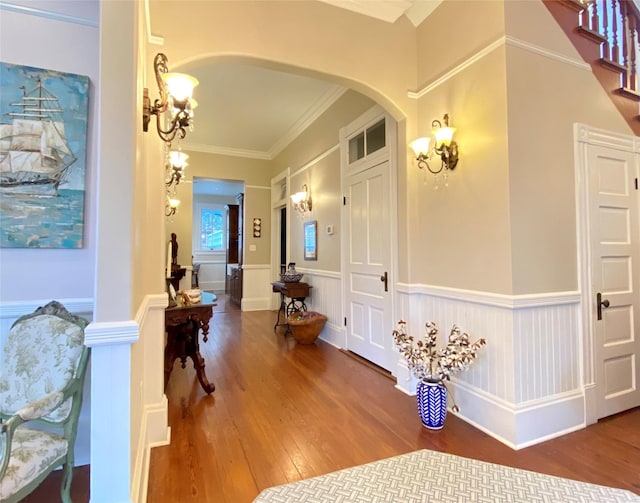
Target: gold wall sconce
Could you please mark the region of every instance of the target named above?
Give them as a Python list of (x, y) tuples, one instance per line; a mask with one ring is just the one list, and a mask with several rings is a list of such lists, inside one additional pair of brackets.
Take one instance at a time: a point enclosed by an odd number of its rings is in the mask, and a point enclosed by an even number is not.
[(187, 165), (188, 165), (187, 160), (189, 156), (181, 151), (174, 150), (170, 150), (168, 155), (167, 172), (168, 170), (166, 186), (170, 188), (172, 184), (178, 185), (184, 175), (184, 171)]
[(179, 205), (180, 205), (180, 200), (176, 198), (174, 198), (168, 197), (167, 200), (165, 214), (168, 218), (169, 217), (175, 214)]
[[(452, 140), (454, 133), (456, 129), (449, 126), (449, 117), (446, 113), (443, 118), (444, 127), (439, 120), (432, 121), (432, 135), (435, 139), (435, 144), (430, 151), (431, 137), (420, 137), (409, 144), (414, 151), (419, 169), (426, 169), (433, 174), (437, 174), (444, 170), (453, 170), (456, 166), (458, 162), (458, 146), (456, 142)], [(428, 161), (440, 156), (441, 165), (438, 169), (434, 169), (430, 166)]]
[[(186, 129), (190, 126), (195, 106), (195, 102), (192, 98), (193, 89), (198, 85), (198, 80), (186, 74), (169, 72), (167, 65), (168, 61), (166, 55), (159, 53), (154, 57), (154, 71), (160, 94), (160, 99), (156, 99), (152, 106), (147, 87), (144, 88), (143, 101), (143, 130), (147, 133), (152, 114), (156, 116), (156, 126), (158, 134), (163, 141), (170, 143), (178, 135), (179, 139), (183, 139), (186, 135)], [(168, 130), (162, 129), (160, 115), (169, 109), (171, 114)]]
[(299, 212), (303, 217), (305, 213), (312, 210), (312, 199), (307, 185), (305, 184), (302, 186), (303, 190), (291, 195), (291, 199), (293, 208)]

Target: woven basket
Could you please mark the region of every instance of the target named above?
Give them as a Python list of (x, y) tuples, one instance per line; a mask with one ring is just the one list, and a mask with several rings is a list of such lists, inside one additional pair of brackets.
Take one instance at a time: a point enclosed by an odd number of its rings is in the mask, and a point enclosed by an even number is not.
[[(300, 312), (296, 312), (288, 317), (287, 322), (294, 338), (299, 344), (313, 344), (323, 329), (327, 320), (326, 316), (320, 313), (309, 311), (302, 311)], [(302, 319), (297, 319), (302, 316)]]

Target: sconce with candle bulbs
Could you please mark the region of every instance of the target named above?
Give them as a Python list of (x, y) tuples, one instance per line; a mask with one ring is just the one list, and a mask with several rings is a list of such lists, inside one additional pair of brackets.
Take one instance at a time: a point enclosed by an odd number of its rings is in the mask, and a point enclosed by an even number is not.
[(291, 195), (291, 199), (293, 208), (298, 211), (301, 216), (305, 216), (305, 213), (312, 210), (312, 200), (309, 191), (308, 187), (305, 183), (302, 187), (303, 190)]
[(175, 214), (179, 205), (180, 205), (180, 200), (174, 197), (167, 197), (167, 199), (165, 213), (166, 216), (169, 217)]
[(172, 184), (178, 185), (184, 174), (184, 170), (188, 164), (187, 160), (189, 156), (181, 151), (174, 150), (170, 150), (168, 155), (167, 172), (168, 170), (166, 186), (170, 188)]
[[(453, 170), (456, 166), (458, 162), (458, 145), (452, 139), (456, 129), (449, 126), (449, 117), (446, 113), (443, 118), (444, 127), (439, 120), (432, 121), (432, 134), (435, 139), (435, 144), (432, 150), (429, 149), (431, 141), (431, 137), (424, 137), (414, 140), (410, 145), (415, 154), (417, 163), (420, 169), (426, 169), (434, 175), (439, 173), (443, 170)], [(428, 161), (438, 157), (442, 160), (439, 169), (434, 169), (430, 166)]]
[[(158, 53), (154, 59), (154, 71), (161, 98), (155, 100), (152, 106), (148, 90), (144, 87), (143, 96), (143, 130), (147, 133), (152, 114), (156, 116), (156, 127), (158, 134), (163, 141), (170, 143), (177, 135), (180, 140), (186, 136), (186, 128), (190, 127), (193, 116), (193, 108), (195, 108), (195, 102), (192, 98), (193, 89), (198, 85), (198, 80), (186, 74), (172, 72), (168, 72), (168, 58), (162, 53)], [(171, 112), (170, 123), (166, 130), (161, 127), (161, 116), (168, 108)]]

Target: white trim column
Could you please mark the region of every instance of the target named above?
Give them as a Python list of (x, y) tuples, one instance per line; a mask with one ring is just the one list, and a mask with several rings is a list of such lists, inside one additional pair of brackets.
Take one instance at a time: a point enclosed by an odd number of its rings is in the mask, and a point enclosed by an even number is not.
[(91, 503), (119, 503), (130, 502), (130, 453), (131, 389), (130, 379), (131, 371), (131, 345), (138, 340), (138, 325), (134, 320), (125, 322), (91, 323), (85, 330), (85, 344), (91, 348), (91, 470), (90, 485)]

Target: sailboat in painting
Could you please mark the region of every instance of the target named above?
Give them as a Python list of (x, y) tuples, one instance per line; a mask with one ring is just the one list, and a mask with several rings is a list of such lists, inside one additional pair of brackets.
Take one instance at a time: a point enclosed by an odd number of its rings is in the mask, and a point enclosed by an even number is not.
[(56, 196), (60, 185), (65, 181), (70, 167), (76, 160), (67, 142), (60, 104), (58, 98), (45, 88), (39, 78), (36, 88), (29, 92), (21, 85), (22, 95), (20, 102), (10, 103), (15, 110), (4, 115), (10, 116), (10, 123), (0, 123), (0, 193), (39, 196)]

